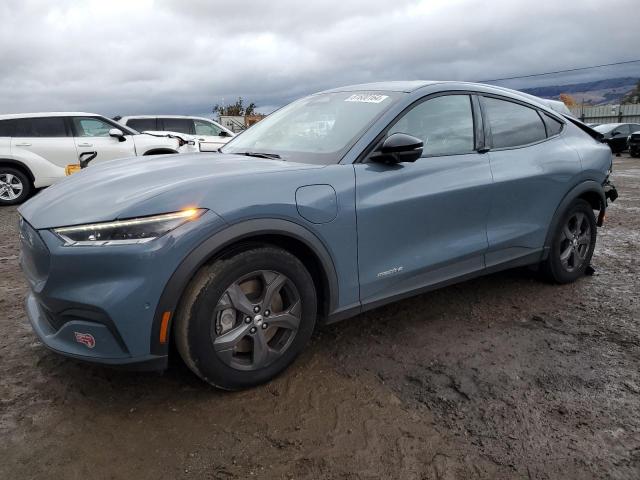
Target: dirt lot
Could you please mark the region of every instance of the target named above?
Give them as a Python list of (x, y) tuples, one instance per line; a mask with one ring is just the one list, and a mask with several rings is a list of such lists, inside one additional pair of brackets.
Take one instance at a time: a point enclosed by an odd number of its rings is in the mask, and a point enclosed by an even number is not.
[(640, 159), (616, 158), (614, 180), (622, 195), (609, 211), (607, 226), (600, 230), (594, 262), (595, 274), (567, 287), (542, 284), (526, 269), (486, 277), (394, 304), (319, 331), (306, 353), (286, 373), (269, 385), (240, 393), (223, 393), (204, 386), (178, 361), (164, 375), (131, 373), (84, 365), (50, 353), (35, 339), (22, 308), (26, 288), (19, 270), (15, 208), (0, 209), (0, 479), (44, 478), (152, 478), (345, 478), (439, 478), (538, 478), (640, 478)]

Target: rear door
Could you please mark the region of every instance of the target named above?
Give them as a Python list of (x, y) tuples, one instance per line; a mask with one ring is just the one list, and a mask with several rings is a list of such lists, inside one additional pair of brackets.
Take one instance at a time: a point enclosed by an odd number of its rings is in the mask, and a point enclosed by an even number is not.
[(487, 229), (489, 248), (485, 258), (487, 267), (519, 259), (526, 263), (528, 255), (535, 256), (541, 252), (553, 214), (572, 184), (572, 179), (582, 170), (578, 154), (562, 140), (563, 123), (552, 116), (519, 102), (497, 96), (481, 96), (485, 124), (488, 128), (487, 135), (490, 162), (494, 183)]
[(53, 117), (22, 118), (15, 121), (15, 128), (11, 142), (12, 154), (25, 156), (34, 155), (41, 158), (63, 169), (66, 165), (77, 161), (76, 149), (73, 138), (64, 117)]
[(491, 201), (492, 181), (488, 155), (477, 153), (483, 140), (479, 114), (474, 116), (472, 97), (466, 94), (450, 94), (424, 99), (413, 105), (390, 126), (385, 136), (400, 132), (420, 138), (424, 143), (423, 157), (412, 163), (407, 162), (394, 165), (367, 162), (355, 164), (359, 278), (362, 304), (375, 304), (379, 301), (481, 270), (484, 266), (483, 256), (487, 248), (486, 221)]
[(231, 136), (221, 136), (221, 134), (224, 130), (213, 122), (199, 119), (193, 119), (196, 137), (200, 145), (200, 151), (216, 151), (230, 140)]
[(120, 138), (110, 137), (109, 130), (115, 128), (123, 128), (107, 122), (104, 118), (98, 117), (88, 116), (86, 117), (71, 117), (70, 121), (74, 134), (75, 143), (78, 153), (78, 158), (91, 152), (95, 152), (97, 155), (94, 160), (102, 161), (128, 157), (136, 155), (135, 147), (133, 139), (131, 135), (126, 135)]

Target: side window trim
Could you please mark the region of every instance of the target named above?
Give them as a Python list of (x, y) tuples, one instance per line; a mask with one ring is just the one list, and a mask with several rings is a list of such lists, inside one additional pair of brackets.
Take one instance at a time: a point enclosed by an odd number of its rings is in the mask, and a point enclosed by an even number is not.
[(474, 123), (474, 148), (476, 152), (481, 152), (485, 150), (487, 145), (487, 140), (485, 122), (480, 101), (477, 94), (472, 94), (471, 97), (473, 121)]
[[(548, 137), (547, 134), (547, 127), (545, 121), (540, 116), (541, 114), (539, 109), (534, 106), (518, 100), (489, 93), (478, 93), (483, 114), (483, 118), (485, 126), (485, 135), (487, 131), (489, 140), (490, 138), (489, 149), (495, 151), (500, 151), (524, 148), (545, 142), (556, 136)], [(493, 148), (493, 138), (490, 123), (488, 119), (488, 115), (486, 113), (486, 107), (483, 100), (485, 98), (492, 98), (508, 102), (528, 108), (529, 108), (535, 111), (542, 122), (545, 133), (545, 138), (531, 143), (507, 147)], [(561, 122), (563, 126), (559, 134), (564, 130), (564, 122)]]

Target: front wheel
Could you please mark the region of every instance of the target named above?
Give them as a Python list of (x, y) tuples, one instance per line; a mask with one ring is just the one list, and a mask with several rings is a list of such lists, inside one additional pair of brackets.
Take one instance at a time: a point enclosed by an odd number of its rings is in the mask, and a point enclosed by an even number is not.
[(189, 286), (176, 313), (175, 333), (176, 344), (182, 357), (191, 370), (208, 383), (224, 389), (235, 390), (254, 386), (269, 380), (284, 370), (302, 350), (310, 338), (315, 325), (317, 300), (313, 280), (300, 260), (286, 251), (278, 248), (265, 246), (244, 251), (227, 258), (220, 259), (201, 269)]
[(589, 203), (583, 200), (576, 200), (568, 208), (555, 230), (548, 258), (542, 263), (542, 269), (548, 280), (557, 283), (570, 283), (583, 276), (591, 261), (596, 242), (597, 228), (595, 217), (592, 209)]

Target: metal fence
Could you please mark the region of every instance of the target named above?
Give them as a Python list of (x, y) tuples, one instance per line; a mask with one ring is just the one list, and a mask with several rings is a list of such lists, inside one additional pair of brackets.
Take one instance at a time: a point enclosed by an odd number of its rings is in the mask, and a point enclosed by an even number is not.
[(572, 113), (586, 123), (640, 123), (640, 104), (624, 104), (622, 105), (579, 106), (570, 109)]

